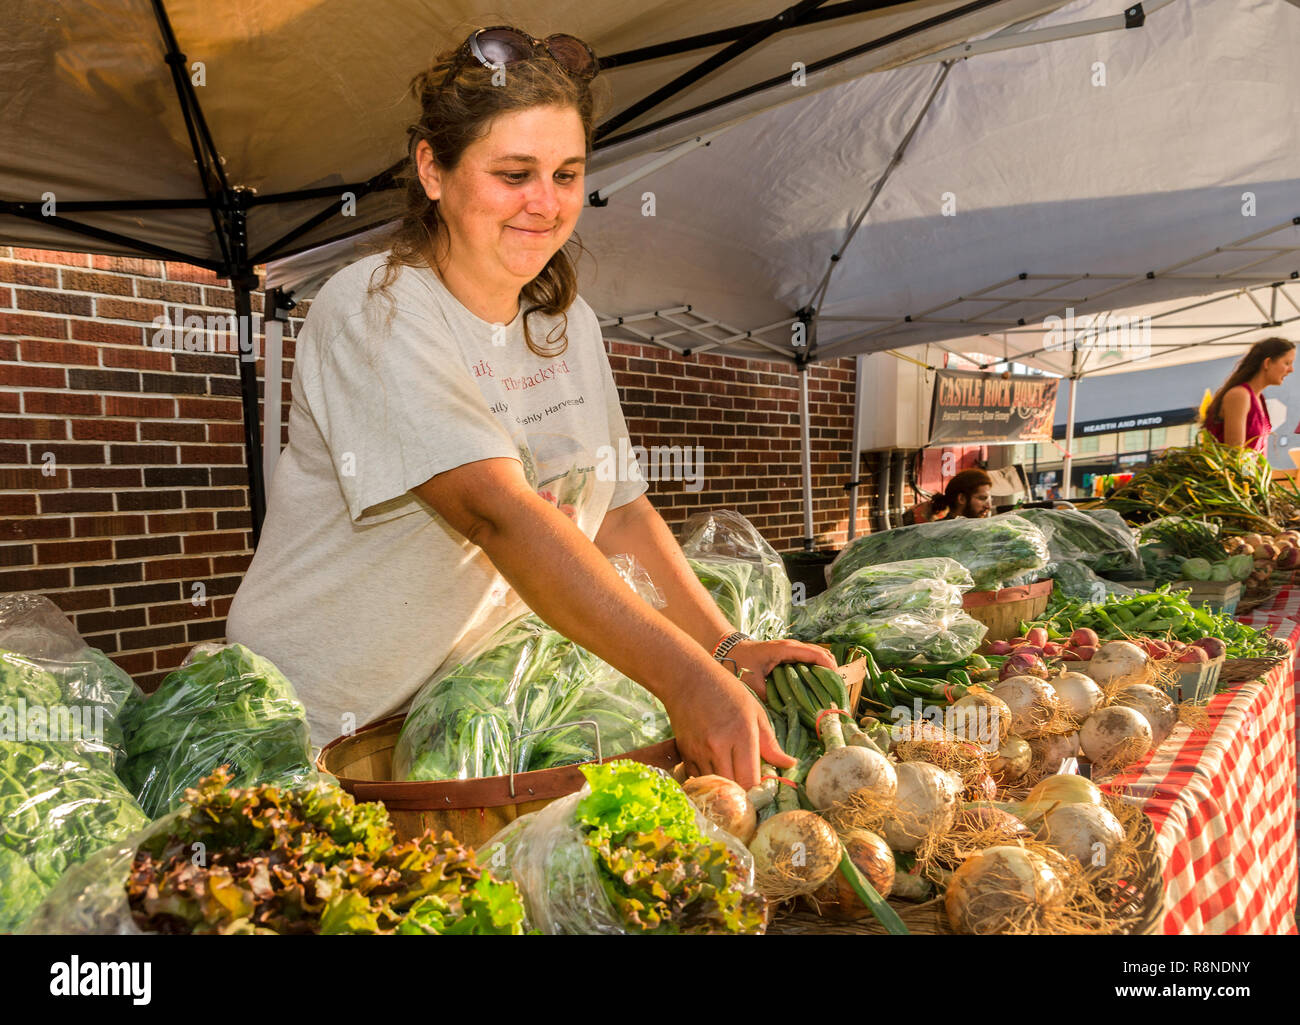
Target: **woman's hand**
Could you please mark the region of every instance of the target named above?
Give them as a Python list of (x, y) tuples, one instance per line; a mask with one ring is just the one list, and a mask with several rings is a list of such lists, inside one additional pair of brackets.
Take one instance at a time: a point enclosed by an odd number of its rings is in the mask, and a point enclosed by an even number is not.
[(766, 713), (750, 691), (721, 666), (715, 663), (708, 678), (695, 687), (683, 690), (683, 698), (665, 702), (680, 754), (688, 776), (715, 774), (733, 779), (746, 791), (759, 783), (761, 773), (760, 759), (778, 768), (788, 768), (797, 762), (779, 749)]
[(797, 662), (818, 664), (832, 670), (836, 668), (835, 660), (825, 648), (798, 641), (785, 639), (772, 641), (743, 641), (736, 644), (726, 656), (736, 662), (740, 679), (761, 698), (766, 698), (765, 679), (776, 665), (788, 662)]

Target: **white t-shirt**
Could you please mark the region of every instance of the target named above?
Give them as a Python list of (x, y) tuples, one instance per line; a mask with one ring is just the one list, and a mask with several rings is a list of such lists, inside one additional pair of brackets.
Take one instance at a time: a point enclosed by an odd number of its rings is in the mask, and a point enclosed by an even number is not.
[[(227, 637), (272, 660), (290, 679), (307, 709), (313, 743), (319, 745), (378, 718), (403, 710), (419, 688), (447, 660), (458, 659), (511, 616), (527, 611), (488, 559), (409, 490), (443, 471), (490, 457), (518, 458), (535, 489), (567, 511), (588, 538), (594, 538), (607, 510), (630, 502), (646, 491), (644, 479), (616, 456), (628, 449), (627, 432), (596, 316), (580, 297), (568, 309), (567, 348), (558, 358), (539, 358), (526, 347), (522, 311), (510, 325), (491, 325), (466, 309), (430, 269), (404, 267), (388, 288), (395, 310), (382, 292), (367, 298), (368, 283), (382, 279), (383, 253), (361, 259), (333, 275), (314, 300), (297, 343), (287, 446), (276, 464), (260, 544), (229, 611)], [(559, 319), (533, 314), (528, 327), (540, 348)]]

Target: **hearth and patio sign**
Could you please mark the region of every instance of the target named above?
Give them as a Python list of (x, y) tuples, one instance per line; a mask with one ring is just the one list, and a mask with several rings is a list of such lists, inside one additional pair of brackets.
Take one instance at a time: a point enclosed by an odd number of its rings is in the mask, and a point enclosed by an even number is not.
[(937, 372), (931, 411), (929, 444), (997, 444), (1051, 441), (1059, 379), (1026, 375), (1003, 375), (944, 370)]

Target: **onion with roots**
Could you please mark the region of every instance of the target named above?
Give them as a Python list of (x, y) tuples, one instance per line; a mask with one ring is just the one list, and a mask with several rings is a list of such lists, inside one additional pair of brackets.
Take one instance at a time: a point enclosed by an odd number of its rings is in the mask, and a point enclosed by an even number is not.
[(1079, 735), (1076, 731), (1068, 734), (1050, 734), (1029, 738), (1027, 743), (1033, 754), (1031, 768), (1038, 774), (1058, 772), (1064, 760), (1078, 754)]
[(1098, 868), (1109, 864), (1125, 837), (1124, 828), (1112, 812), (1102, 805), (1087, 803), (1061, 804), (1046, 812), (1037, 827), (1036, 837), (1067, 856), (1075, 859), (1085, 868)]
[(1179, 717), (1177, 707), (1168, 695), (1158, 688), (1145, 684), (1135, 684), (1120, 690), (1114, 700), (1112, 705), (1132, 708), (1139, 712), (1147, 720), (1152, 732), (1152, 747), (1158, 747), (1177, 725)]
[(809, 770), (806, 782), (806, 791), (809, 799), (817, 809), (827, 809), (850, 798), (856, 791), (865, 790), (887, 801), (894, 799), (897, 788), (896, 772), (892, 763), (875, 750), (856, 746), (844, 746), (828, 750)]
[(1103, 802), (1102, 791), (1090, 780), (1076, 774), (1055, 774), (1040, 780), (1030, 791), (1026, 798), (1019, 806), (1020, 815), (1026, 822), (1039, 818), (1054, 806), (1077, 803), (1086, 803), (1100, 806)]
[(1010, 736), (999, 748), (996, 756), (989, 763), (990, 772), (996, 780), (1004, 784), (1013, 783), (1025, 775), (1033, 762), (1033, 751), (1028, 742), (1018, 736)]
[(1041, 854), (1018, 846), (1002, 845), (984, 849), (966, 858), (949, 880), (944, 900), (946, 913), (953, 929), (960, 933), (991, 934), (1012, 931), (1030, 931), (1038, 913), (1059, 903), (1065, 894), (1062, 880)]
[(953, 833), (979, 834), (993, 832), (999, 843), (1013, 843), (1020, 839), (1029, 838), (1032, 834), (1025, 824), (1012, 813), (988, 804), (979, 804), (961, 809), (954, 818)]
[(1089, 674), (1095, 683), (1104, 688), (1112, 685), (1121, 687), (1146, 681), (1148, 674), (1148, 656), (1141, 648), (1127, 641), (1111, 641), (1101, 646), (1088, 664)]
[(841, 858), (840, 840), (830, 825), (815, 813), (803, 810), (793, 810), (775, 814), (760, 824), (749, 846), (754, 860), (756, 885), (767, 897), (778, 900), (815, 891), (837, 871)]
[(1052, 719), (1059, 706), (1057, 695), (1047, 681), (1034, 676), (1023, 675), (1010, 677), (998, 683), (993, 690), (993, 694), (1003, 701), (1012, 713), (1011, 731), (1018, 735), (1035, 732)]
[(1049, 681), (1058, 698), (1061, 707), (1077, 721), (1081, 722), (1105, 703), (1105, 696), (1100, 688), (1091, 677), (1079, 672), (1066, 672)]
[(907, 852), (916, 851), (929, 836), (945, 833), (951, 826), (958, 807), (960, 782), (955, 776), (927, 762), (913, 761), (900, 764), (897, 768), (897, 790), (893, 815), (885, 822), (885, 836), (893, 850)]
[[(864, 829), (854, 829), (843, 835), (843, 843), (852, 862), (882, 898), (889, 896), (894, 884), (896, 869), (894, 854), (886, 842), (876, 834)], [(836, 871), (812, 896), (820, 913), (827, 918), (848, 921), (861, 919), (872, 913), (856, 894), (843, 873)]]
[(1140, 712), (1132, 708), (1121, 706), (1109, 706), (1095, 712), (1082, 726), (1079, 736), (1083, 753), (1095, 764), (1118, 767), (1136, 762), (1150, 750), (1153, 737), (1151, 726)]
[(688, 779), (682, 786), (683, 791), (705, 818), (746, 844), (752, 839), (757, 828), (757, 814), (744, 789), (733, 781), (719, 775), (706, 775)]
[(945, 712), (945, 727), (954, 735), (981, 746), (985, 751), (994, 751), (1011, 733), (1012, 714), (1005, 701), (988, 691), (972, 690), (952, 704)]

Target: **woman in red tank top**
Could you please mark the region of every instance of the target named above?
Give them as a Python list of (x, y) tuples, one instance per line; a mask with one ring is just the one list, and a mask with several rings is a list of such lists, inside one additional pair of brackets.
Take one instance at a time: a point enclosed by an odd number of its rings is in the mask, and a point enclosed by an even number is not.
[(1292, 371), (1295, 358), (1295, 344), (1287, 340), (1275, 337), (1257, 342), (1241, 360), (1227, 380), (1215, 395), (1206, 411), (1205, 428), (1217, 441), (1265, 452), (1272, 427), (1261, 394), (1266, 387), (1280, 384)]

